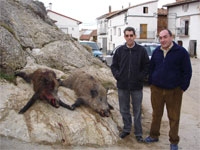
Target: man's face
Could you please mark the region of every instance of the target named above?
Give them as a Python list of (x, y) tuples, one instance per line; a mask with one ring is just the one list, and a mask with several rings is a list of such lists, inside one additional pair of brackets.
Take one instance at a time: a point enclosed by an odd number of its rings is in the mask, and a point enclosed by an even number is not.
[(164, 30), (160, 32), (159, 37), (162, 48), (166, 49), (170, 47), (171, 44), (173, 39), (172, 36), (170, 36), (167, 30)]
[(133, 46), (135, 38), (136, 38), (136, 35), (134, 35), (133, 31), (126, 31), (124, 37), (126, 41), (126, 44), (129, 46)]

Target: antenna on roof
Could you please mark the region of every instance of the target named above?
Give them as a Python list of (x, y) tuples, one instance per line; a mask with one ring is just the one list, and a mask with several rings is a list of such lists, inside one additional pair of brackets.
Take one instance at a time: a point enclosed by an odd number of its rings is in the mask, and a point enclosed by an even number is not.
[(49, 10), (52, 10), (52, 3), (49, 3)]
[(110, 14), (112, 10), (111, 9), (111, 5), (109, 5), (109, 12)]

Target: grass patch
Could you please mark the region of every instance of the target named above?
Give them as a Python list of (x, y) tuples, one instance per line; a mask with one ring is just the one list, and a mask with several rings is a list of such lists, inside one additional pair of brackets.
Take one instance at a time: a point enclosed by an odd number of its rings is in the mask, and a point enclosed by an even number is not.
[(20, 42), (15, 33), (13, 29), (7, 25), (2, 22), (0, 22), (0, 26), (2, 26), (4, 28), (13, 35), (16, 40), (20, 43)]
[(102, 84), (104, 88), (109, 89), (116, 89), (116, 87), (112, 82), (108, 81), (104, 81)]
[(4, 79), (10, 82), (14, 82), (15, 78), (14, 74), (8, 74), (0, 72), (0, 78), (3, 79)]

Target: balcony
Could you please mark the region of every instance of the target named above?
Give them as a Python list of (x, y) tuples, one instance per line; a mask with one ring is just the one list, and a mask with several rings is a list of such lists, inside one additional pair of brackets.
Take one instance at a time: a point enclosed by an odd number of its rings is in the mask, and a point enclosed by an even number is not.
[(147, 31), (139, 32), (141, 31), (136, 31), (137, 39), (155, 39), (156, 37), (156, 32), (154, 31)]
[(183, 27), (180, 27), (176, 28), (177, 37), (178, 36), (180, 37), (189, 36), (189, 32), (188, 28)]
[(107, 28), (99, 28), (98, 31), (98, 35), (106, 35), (107, 33)]

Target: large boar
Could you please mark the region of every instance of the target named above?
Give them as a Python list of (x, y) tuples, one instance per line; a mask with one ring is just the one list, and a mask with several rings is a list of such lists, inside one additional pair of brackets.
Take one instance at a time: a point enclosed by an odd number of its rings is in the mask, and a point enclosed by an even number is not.
[(88, 74), (83, 71), (76, 71), (70, 75), (67, 79), (60, 82), (60, 85), (71, 89), (75, 91), (75, 92), (78, 97), (74, 104), (72, 106), (74, 109), (79, 106), (84, 104), (87, 105), (97, 112), (103, 117), (109, 117), (110, 113), (111, 113), (110, 110), (114, 108), (107, 102), (107, 90), (103, 87), (101, 83), (92, 76)]
[(64, 103), (58, 98), (57, 93), (59, 85), (59, 83), (57, 79), (56, 80), (56, 76), (55, 72), (52, 71), (47, 69), (39, 69), (34, 72), (30, 74), (26, 74), (25, 72), (19, 72), (15, 74), (15, 76), (19, 76), (23, 78), (26, 82), (31, 83), (32, 81), (35, 93), (34, 94), (28, 102), (19, 112), (19, 113), (23, 113), (27, 111), (35, 102), (38, 99), (43, 99), (48, 101), (52, 106), (57, 108), (60, 106), (72, 110), (74, 109), (70, 106)]

